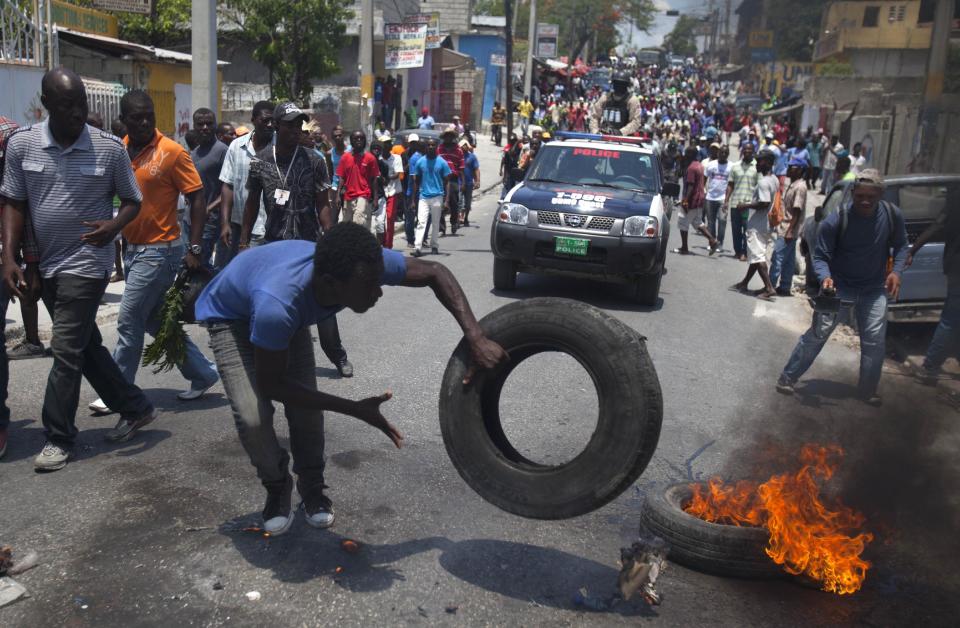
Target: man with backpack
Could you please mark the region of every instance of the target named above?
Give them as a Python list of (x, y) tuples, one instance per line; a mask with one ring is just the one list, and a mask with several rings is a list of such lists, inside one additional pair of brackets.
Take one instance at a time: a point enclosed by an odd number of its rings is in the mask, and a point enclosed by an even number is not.
[[(810, 367), (837, 325), (855, 316), (861, 344), (861, 355), (858, 396), (869, 405), (879, 406), (882, 402), (877, 390), (884, 361), (887, 299), (896, 299), (900, 288), (900, 277), (905, 267), (908, 250), (904, 219), (899, 208), (882, 199), (884, 187), (882, 176), (876, 169), (865, 169), (857, 177), (854, 185), (852, 203), (825, 218), (820, 225), (813, 260), (815, 270), (825, 297), (839, 297), (838, 309), (831, 307), (818, 307), (814, 314), (811, 327), (801, 337), (777, 382), (777, 391), (792, 395), (796, 382)], [(886, 273), (888, 259), (893, 256), (892, 272)]]

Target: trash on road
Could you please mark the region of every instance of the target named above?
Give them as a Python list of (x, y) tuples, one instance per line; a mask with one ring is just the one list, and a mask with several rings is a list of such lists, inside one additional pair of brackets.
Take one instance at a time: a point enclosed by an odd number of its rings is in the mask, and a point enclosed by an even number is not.
[(35, 567), (39, 562), (39, 558), (37, 552), (30, 552), (22, 558), (18, 560), (13, 560), (13, 549), (9, 546), (2, 546), (0, 549), (0, 576), (5, 575), (17, 575)]
[(250, 601), (257, 601), (261, 599), (261, 593), (258, 591), (250, 591), (245, 594), (245, 597)]
[(661, 597), (654, 587), (655, 583), (667, 566), (666, 556), (669, 552), (669, 547), (661, 538), (654, 536), (642, 536), (628, 548), (621, 548), (621, 568), (618, 578), (618, 586), (623, 599), (628, 600), (639, 591), (648, 605), (658, 605), (661, 601)]
[(14, 602), (22, 597), (30, 597), (26, 589), (12, 578), (4, 576), (0, 578), (0, 608)]

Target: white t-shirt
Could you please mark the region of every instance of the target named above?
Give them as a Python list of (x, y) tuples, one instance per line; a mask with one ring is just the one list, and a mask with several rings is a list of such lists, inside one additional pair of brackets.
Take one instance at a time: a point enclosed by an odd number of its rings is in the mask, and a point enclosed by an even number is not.
[(866, 164), (866, 160), (864, 156), (854, 157), (851, 154), (851, 171), (854, 175), (858, 175), (864, 169)]
[[(387, 160), (388, 166), (388, 173), (390, 177), (403, 173), (403, 166), (402, 157), (397, 154), (391, 154)], [(388, 180), (385, 186), (385, 197), (391, 197), (402, 192), (402, 183), (399, 176), (395, 179)]]
[(747, 229), (754, 229), (762, 234), (770, 232), (768, 216), (769, 211), (775, 196), (779, 188), (779, 179), (771, 173), (760, 177), (754, 195), (754, 202), (763, 202), (766, 204), (764, 208), (751, 210), (747, 223)]
[(709, 201), (724, 201), (729, 181), (730, 162), (727, 162), (722, 164), (717, 161), (711, 160), (709, 166), (705, 168), (706, 186), (706, 199)]
[(833, 170), (836, 168), (837, 158), (836, 153), (842, 152), (843, 148), (842, 143), (838, 142), (835, 146), (831, 146), (827, 145), (823, 161), (823, 168), (826, 170)]

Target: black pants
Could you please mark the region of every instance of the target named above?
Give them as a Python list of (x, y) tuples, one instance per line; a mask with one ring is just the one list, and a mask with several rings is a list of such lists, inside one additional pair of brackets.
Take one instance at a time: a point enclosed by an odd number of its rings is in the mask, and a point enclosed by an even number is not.
[(337, 365), (347, 359), (347, 353), (343, 347), (340, 335), (336, 316), (331, 316), (317, 323), (318, 340), (324, 353), (331, 363)]
[(43, 281), (42, 298), (53, 322), (50, 346), (53, 353), (53, 364), (48, 378), (42, 410), (42, 420), (47, 440), (63, 447), (71, 447), (78, 431), (74, 423), (79, 401), (81, 377), (85, 377), (108, 407), (118, 412), (125, 419), (136, 419), (152, 410), (152, 406), (140, 389), (126, 380), (110, 353), (104, 346), (96, 321), (97, 312), (108, 282), (107, 278), (97, 279), (62, 274)]
[(501, 146), (502, 142), (502, 125), (491, 125), (493, 140), (497, 146)]

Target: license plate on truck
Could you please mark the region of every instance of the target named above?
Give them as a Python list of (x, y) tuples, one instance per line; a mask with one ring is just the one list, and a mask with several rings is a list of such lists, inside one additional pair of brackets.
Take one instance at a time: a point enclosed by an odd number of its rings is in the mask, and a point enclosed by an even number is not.
[(586, 256), (590, 241), (585, 239), (562, 237), (557, 237), (555, 240), (555, 252), (561, 254), (580, 256)]

